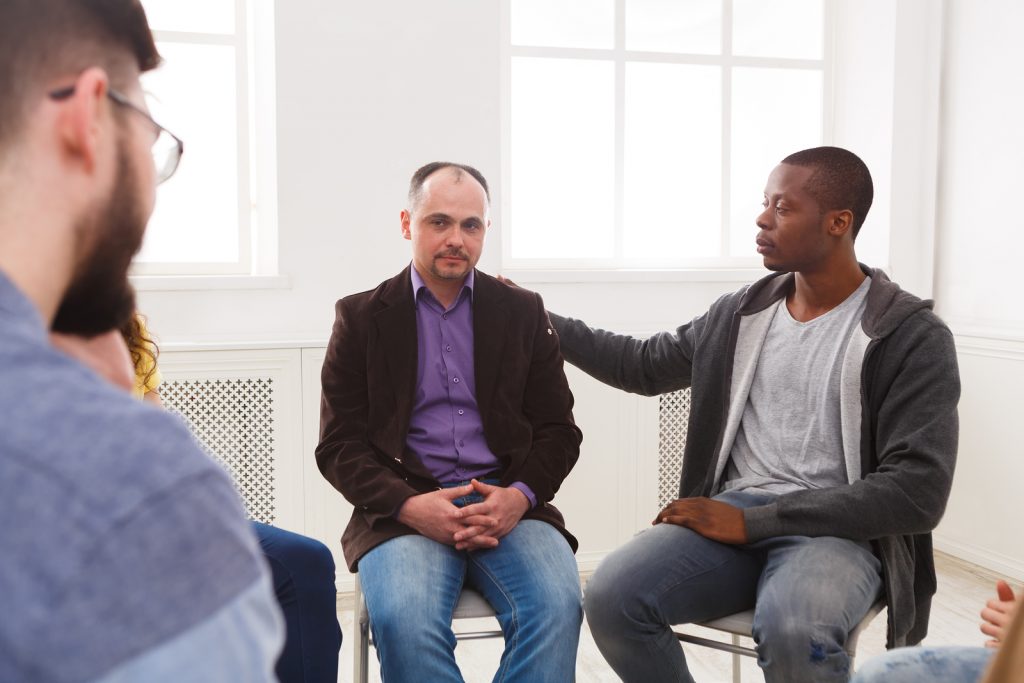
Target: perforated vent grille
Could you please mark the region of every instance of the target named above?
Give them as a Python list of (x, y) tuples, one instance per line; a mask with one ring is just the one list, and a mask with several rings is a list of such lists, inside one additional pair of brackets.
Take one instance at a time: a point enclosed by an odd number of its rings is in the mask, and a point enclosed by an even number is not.
[(275, 520), (274, 439), (272, 407), (274, 395), (271, 378), (244, 378), (223, 380), (175, 380), (163, 382), (160, 389), (161, 397), (169, 409), (182, 415), (196, 437), (232, 476), (251, 519), (270, 524)]
[(678, 497), (683, 452), (686, 444), (686, 434), (690, 413), (691, 400), (690, 388), (659, 396), (659, 446), (658, 469), (658, 488), (659, 510)]

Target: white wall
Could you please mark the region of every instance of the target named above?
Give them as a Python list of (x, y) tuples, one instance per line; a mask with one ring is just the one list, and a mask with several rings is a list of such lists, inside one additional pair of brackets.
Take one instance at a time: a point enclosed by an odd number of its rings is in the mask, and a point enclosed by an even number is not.
[[(279, 244), (281, 274), (289, 279), (290, 287), (266, 290), (220, 290), (189, 292), (143, 291), (139, 302), (164, 342), (290, 339), (328, 339), (335, 300), (346, 294), (371, 288), (403, 267), (410, 260), (408, 245), (399, 236), (398, 212), (402, 209), (409, 176), (421, 164), (440, 158), (468, 162), (496, 181), (500, 164), (498, 13), (498, 3), (451, 0), (384, 2), (337, 2), (326, 0), (283, 0), (276, 2)], [(495, 270), (498, 238), (483, 260), (484, 268)]]
[(1020, 418), (1024, 380), (1024, 304), (1020, 299), (1020, 262), (1024, 247), (1024, 216), (1015, 205), (1024, 183), (1024, 134), (1020, 117), (1024, 107), (1024, 86), (1020, 73), (1024, 52), (1018, 33), (1024, 22), (1024, 6), (1014, 0), (948, 0), (947, 6), (942, 105), (941, 169), (939, 187), (935, 292), (938, 310), (957, 333), (962, 382), (960, 460), (947, 515), (937, 534), (938, 546), (1024, 580), (1024, 539), (1017, 525), (1024, 516), (1024, 422)]
[[(1024, 514), (1024, 496), (1012, 496), (1023, 428), (1014, 414), (1014, 391), (1024, 381), (1024, 305), (1013, 303), (1010, 259), (1018, 259), (1024, 240), (1020, 215), (1009, 202), (1024, 183), (1022, 132), (1017, 119), (1024, 103), (1016, 66), (1024, 62), (1013, 28), (1024, 24), (1024, 9), (1011, 0), (949, 0), (942, 46), (942, 3), (925, 0), (836, 0), (832, 10), (845, 31), (833, 45), (839, 87), (834, 91), (832, 142), (864, 152), (880, 189), (863, 238), (870, 241), (872, 225), (891, 224), (890, 265), (897, 280), (921, 295), (935, 294), (939, 310), (960, 334), (964, 388), (961, 463), (949, 512), (937, 538), (941, 546), (984, 564), (1024, 575), (1024, 539), (1012, 533), (1011, 520)], [(228, 347), (254, 341), (309, 348), (327, 342), (336, 298), (374, 286), (407, 264), (410, 250), (397, 231), (408, 175), (424, 162), (442, 158), (474, 164), (491, 180), (495, 207), (501, 204), (500, 2), (397, 0), (384, 3), (283, 0), (276, 2), (280, 267), (288, 285), (262, 290), (143, 291), (139, 302), (166, 347), (173, 349), (204, 341)], [(588, 554), (607, 551), (645, 518), (644, 487), (654, 485), (653, 440), (638, 435), (650, 425), (650, 403), (624, 403), (618, 393), (572, 374), (580, 421), (586, 430), (583, 457), (560, 499)], [(551, 308), (612, 329), (643, 333), (675, 326), (699, 313), (718, 296), (758, 276), (754, 273), (600, 277), (560, 274), (526, 277), (523, 283), (541, 292)], [(315, 507), (306, 509), (309, 523), (329, 536), (338, 524), (338, 508)], [(498, 272), (501, 224), (496, 210), (482, 269)], [(307, 443), (317, 423), (306, 406), (302, 434)], [(304, 351), (303, 379), (308, 384), (315, 374)], [(618, 494), (620, 479), (632, 488)], [(301, 456), (312, 458), (308, 442)]]

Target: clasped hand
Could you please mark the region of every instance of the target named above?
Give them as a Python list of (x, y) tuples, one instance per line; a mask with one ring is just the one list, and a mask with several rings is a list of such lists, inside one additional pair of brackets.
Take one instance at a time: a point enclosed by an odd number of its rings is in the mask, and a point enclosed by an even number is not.
[(663, 509), (651, 524), (669, 523), (688, 528), (707, 538), (726, 544), (741, 544), (749, 542), (742, 510), (726, 503), (707, 498), (700, 497), (675, 500)]
[[(501, 538), (511, 531), (529, 508), (530, 504), (526, 496), (517, 489), (490, 485), (473, 479), (469, 485), (439, 490), (411, 497), (404, 502), (397, 519), (427, 537), (460, 550), (475, 550), (497, 547)], [(452, 501), (475, 492), (485, 500), (460, 508), (454, 505)]]

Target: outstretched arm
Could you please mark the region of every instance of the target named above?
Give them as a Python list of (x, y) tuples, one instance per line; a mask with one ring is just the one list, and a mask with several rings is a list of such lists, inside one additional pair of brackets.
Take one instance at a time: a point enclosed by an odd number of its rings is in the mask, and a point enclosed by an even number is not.
[(688, 323), (671, 332), (662, 332), (645, 340), (591, 328), (585, 322), (550, 313), (551, 320), (559, 334), (562, 353), (568, 361), (601, 382), (622, 390), (647, 396), (652, 396), (684, 388), (690, 385), (695, 337), (694, 323)]

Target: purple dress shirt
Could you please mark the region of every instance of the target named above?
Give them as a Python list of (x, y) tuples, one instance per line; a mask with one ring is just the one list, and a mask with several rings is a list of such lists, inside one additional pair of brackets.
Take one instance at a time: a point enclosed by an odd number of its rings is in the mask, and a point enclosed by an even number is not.
[[(411, 276), (417, 319), (418, 359), (416, 385), (406, 444), (435, 478), (442, 484), (466, 481), (501, 470), (500, 462), (487, 446), (476, 398), (474, 358), (473, 299), (474, 271), (470, 271), (454, 303), (447, 309), (433, 296), (413, 266)], [(510, 485), (524, 493), (532, 506), (536, 504), (536, 498), (528, 486), (520, 481)]]

